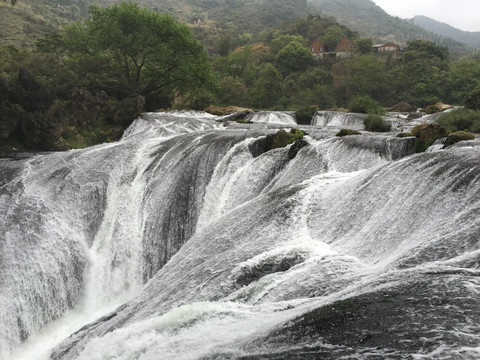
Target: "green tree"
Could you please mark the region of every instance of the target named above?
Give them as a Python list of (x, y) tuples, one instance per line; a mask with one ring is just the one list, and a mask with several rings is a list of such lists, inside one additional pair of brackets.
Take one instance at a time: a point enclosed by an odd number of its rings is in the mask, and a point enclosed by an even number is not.
[(39, 44), (40, 49), (47, 52), (50, 46), (58, 51), (60, 43), (64, 55), (61, 61), (74, 73), (78, 83), (72, 85), (79, 85), (93, 91), (104, 90), (118, 97), (141, 95), (147, 97), (147, 107), (151, 109), (166, 104), (157, 102), (171, 101), (175, 96), (215, 87), (215, 80), (212, 74), (207, 54), (186, 25), (179, 22), (170, 15), (157, 13), (140, 7), (134, 2), (122, 2), (106, 8), (94, 5), (89, 8), (91, 18), (65, 26), (61, 34), (62, 42), (58, 43), (58, 37), (53, 37), (54, 43), (45, 38)]
[(326, 32), (322, 38), (322, 41), (326, 48), (330, 50), (330, 49), (334, 49), (339, 41), (344, 37), (344, 34), (343, 29), (337, 26), (333, 26), (328, 28)]
[(388, 88), (388, 76), (384, 64), (374, 55), (361, 55), (355, 57), (345, 63), (346, 72), (342, 78), (343, 82), (345, 83), (348, 94), (348, 98), (352, 98), (359, 95), (367, 95), (378, 100), (382, 100)]
[(259, 108), (270, 108), (280, 99), (282, 95), (281, 78), (280, 74), (273, 64), (269, 63), (264, 63), (257, 69), (255, 80), (249, 89), (253, 106)]
[(300, 35), (295, 35), (287, 34), (278, 37), (272, 40), (270, 44), (270, 48), (273, 54), (276, 55), (291, 42), (295, 41), (302, 44), (304, 41), (303, 37)]
[(277, 54), (276, 59), (276, 64), (277, 68), (283, 76), (287, 76), (288, 74), (300, 71), (305, 71), (313, 62), (313, 58), (311, 52), (305, 47), (297, 41), (292, 41)]
[(354, 48), (357, 53), (365, 55), (365, 54), (369, 54), (373, 52), (373, 40), (370, 38), (360, 38), (354, 41)]

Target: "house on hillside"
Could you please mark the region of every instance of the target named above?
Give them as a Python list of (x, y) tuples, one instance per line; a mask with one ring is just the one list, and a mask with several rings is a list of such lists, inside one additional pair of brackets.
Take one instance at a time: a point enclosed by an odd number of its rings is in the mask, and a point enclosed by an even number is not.
[(343, 38), (339, 43), (338, 41), (335, 52), (337, 57), (345, 57), (349, 55), (352, 50), (353, 50), (354, 46), (352, 42), (346, 38)]
[(322, 42), (317, 40), (310, 45), (310, 49), (315, 58), (323, 58), (323, 56), (325, 52), (325, 48)]
[(401, 49), (399, 45), (392, 43), (386, 43), (382, 44), (377, 44), (373, 46), (375, 52), (382, 53), (396, 53), (401, 51)]
[(334, 48), (326, 48), (322, 42), (318, 40), (315, 41), (310, 44), (310, 49), (315, 59), (322, 58), (326, 55), (329, 55), (337, 57), (344, 57), (348, 56), (353, 49), (353, 42), (345, 38), (338, 42)]

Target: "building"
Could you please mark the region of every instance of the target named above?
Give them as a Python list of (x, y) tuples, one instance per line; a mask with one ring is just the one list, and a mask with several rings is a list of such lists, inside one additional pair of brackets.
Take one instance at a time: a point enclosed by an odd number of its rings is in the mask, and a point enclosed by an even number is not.
[(338, 57), (344, 57), (348, 56), (353, 49), (353, 42), (345, 38), (338, 42), (334, 48), (326, 48), (322, 42), (317, 40), (310, 44), (310, 49), (315, 58), (322, 58), (327, 55)]
[(322, 58), (325, 52), (325, 48), (322, 42), (317, 40), (318, 41), (314, 41), (310, 46), (310, 49), (315, 58)]
[(389, 53), (394, 52), (394, 53), (402, 51), (399, 45), (392, 43), (385, 43), (383, 44), (378, 44), (374, 45), (374, 51), (378, 52), (379, 53)]

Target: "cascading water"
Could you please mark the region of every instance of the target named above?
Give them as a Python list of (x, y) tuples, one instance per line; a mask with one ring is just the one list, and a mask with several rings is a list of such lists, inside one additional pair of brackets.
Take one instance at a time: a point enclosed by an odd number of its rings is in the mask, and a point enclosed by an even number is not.
[(454, 358), (471, 359), (480, 357), (479, 255), (480, 166), (478, 159), (480, 145), (474, 140), (437, 152), (413, 155), (413, 139), (389, 136), (307, 137), (308, 144), (292, 158), (289, 147), (262, 152), (256, 145), (266, 133), (225, 127), (206, 114), (150, 113), (135, 121), (120, 142), (71, 152), (1, 158), (0, 209), (3, 221), (0, 225), (0, 321), (0, 360), (47, 358), (58, 359), (194, 359)]

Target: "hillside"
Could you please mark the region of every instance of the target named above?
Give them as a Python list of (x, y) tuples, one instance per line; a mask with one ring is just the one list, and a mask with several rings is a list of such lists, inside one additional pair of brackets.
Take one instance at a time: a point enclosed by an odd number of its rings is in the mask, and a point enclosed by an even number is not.
[(474, 48), (480, 48), (480, 32), (475, 32), (463, 31), (459, 29), (453, 27), (445, 23), (440, 22), (425, 16), (418, 15), (411, 19), (411, 22), (427, 30), (438, 34), (446, 38), (450, 38), (463, 43)]
[[(166, 0), (162, 1), (150, 0), (136, 0), (139, 5), (156, 11), (170, 13), (181, 20), (187, 22), (199, 19), (203, 21), (207, 19), (212, 20), (235, 31), (255, 33), (265, 29), (278, 26), (285, 20), (294, 18), (314, 12), (306, 0), (242, 0)], [(0, 21), (2, 25), (0, 29), (0, 45), (11, 44), (23, 47), (31, 47), (37, 37), (44, 33), (88, 14), (88, 5), (95, 3), (101, 5), (110, 5), (116, 2), (115, 0), (77, 0), (54, 0), (46, 2), (41, 0), (35, 0), (27, 1), (19, 0), (13, 8), (8, 2), (0, 2)]]
[(345, 25), (351, 29), (358, 32), (363, 36), (371, 37), (377, 42), (381, 42), (392, 41), (404, 45), (409, 41), (415, 39), (420, 39), (429, 40), (449, 48), (451, 53), (461, 55), (468, 52), (467, 47), (459, 42), (449, 39), (444, 38), (410, 22), (390, 15), (370, 0), (309, 0), (310, 4), (318, 9), (323, 15), (335, 17), (339, 23)]

